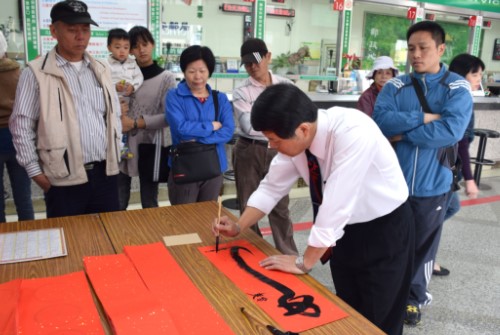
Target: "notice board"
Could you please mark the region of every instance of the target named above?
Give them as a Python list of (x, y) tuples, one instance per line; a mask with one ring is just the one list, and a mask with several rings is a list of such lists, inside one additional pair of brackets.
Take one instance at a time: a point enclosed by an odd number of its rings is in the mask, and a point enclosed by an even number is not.
[[(97, 58), (106, 58), (108, 54), (107, 47), (107, 32), (113, 28), (121, 28), (127, 31), (134, 26), (138, 25), (148, 27), (156, 40), (160, 41), (160, 25), (161, 7), (160, 0), (85, 0), (92, 18), (100, 27), (91, 26), (92, 34), (87, 50), (91, 55)], [(56, 43), (56, 40), (52, 38), (49, 28), (51, 23), (50, 14), (51, 8), (59, 1), (49, 0), (25, 0), (23, 3), (23, 14), (25, 41), (25, 53), (28, 62), (50, 51)], [(162, 43), (156, 43), (158, 49)]]

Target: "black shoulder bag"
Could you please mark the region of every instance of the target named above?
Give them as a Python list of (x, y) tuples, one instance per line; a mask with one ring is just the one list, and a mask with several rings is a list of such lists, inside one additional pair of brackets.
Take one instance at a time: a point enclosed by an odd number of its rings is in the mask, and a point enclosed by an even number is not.
[[(459, 182), (459, 173), (461, 169), (461, 161), (458, 155), (458, 143), (453, 145), (439, 150), (439, 160), (441, 164), (446, 166), (450, 168), (453, 174), (453, 179), (451, 189), (454, 192), (460, 189)], [(424, 95), (422, 88), (419, 83), (417, 79), (411, 74), (411, 79), (418, 98), (423, 109), (427, 113), (433, 114)]]
[[(221, 175), (221, 169), (216, 144), (205, 144), (194, 142), (184, 142), (170, 148), (170, 153), (172, 165), (171, 171), (173, 179), (176, 184), (184, 184), (208, 180)], [(215, 114), (215, 121), (218, 121), (219, 117), (218, 91), (213, 90), (212, 94), (214, 102)]]

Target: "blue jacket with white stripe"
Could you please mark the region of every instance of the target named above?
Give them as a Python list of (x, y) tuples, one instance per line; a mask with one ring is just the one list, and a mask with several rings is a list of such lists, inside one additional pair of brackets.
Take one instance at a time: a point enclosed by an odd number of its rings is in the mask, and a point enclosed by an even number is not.
[(463, 138), (467, 126), (470, 120), (473, 107), (473, 101), (469, 84), (463, 77), (448, 71), (442, 63), (440, 70), (437, 74), (428, 74), (411, 73), (421, 85), (429, 106), (434, 114), (440, 114), (440, 119), (424, 125), (424, 113), (412, 83), (410, 75), (404, 75), (391, 79), (383, 88), (379, 94), (374, 109), (373, 118), (388, 138), (398, 135), (402, 135), (402, 139), (394, 146), (409, 188), (410, 196), (421, 197), (437, 196), (449, 192), (452, 181), (452, 174), (448, 165), (441, 162), (443, 148), (453, 145)]

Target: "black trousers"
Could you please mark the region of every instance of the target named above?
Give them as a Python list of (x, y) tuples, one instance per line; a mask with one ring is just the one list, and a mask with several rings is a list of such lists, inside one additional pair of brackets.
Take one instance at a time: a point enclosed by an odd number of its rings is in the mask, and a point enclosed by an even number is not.
[(111, 176), (107, 176), (105, 162), (94, 163), (92, 169), (86, 170), (88, 179), (88, 183), (71, 186), (52, 186), (45, 195), (46, 213), (48, 218), (86, 214), (115, 211), (119, 210), (118, 191), (118, 180), (117, 175)]
[(355, 224), (346, 226), (344, 236), (337, 243), (333, 250), (333, 254), (330, 263), (334, 285), (338, 296), (381, 329), (388, 334), (402, 334), (404, 315), (412, 277), (414, 253), (414, 221), (410, 203), (407, 201), (391, 213), (369, 222)]

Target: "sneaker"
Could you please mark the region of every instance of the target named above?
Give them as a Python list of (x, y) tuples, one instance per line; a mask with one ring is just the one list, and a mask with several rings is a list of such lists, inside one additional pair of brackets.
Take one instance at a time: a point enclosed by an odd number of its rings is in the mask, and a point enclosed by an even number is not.
[(421, 320), (421, 315), (420, 308), (416, 306), (412, 305), (407, 305), (405, 318), (404, 321), (405, 324), (411, 326), (415, 326), (419, 324)]

